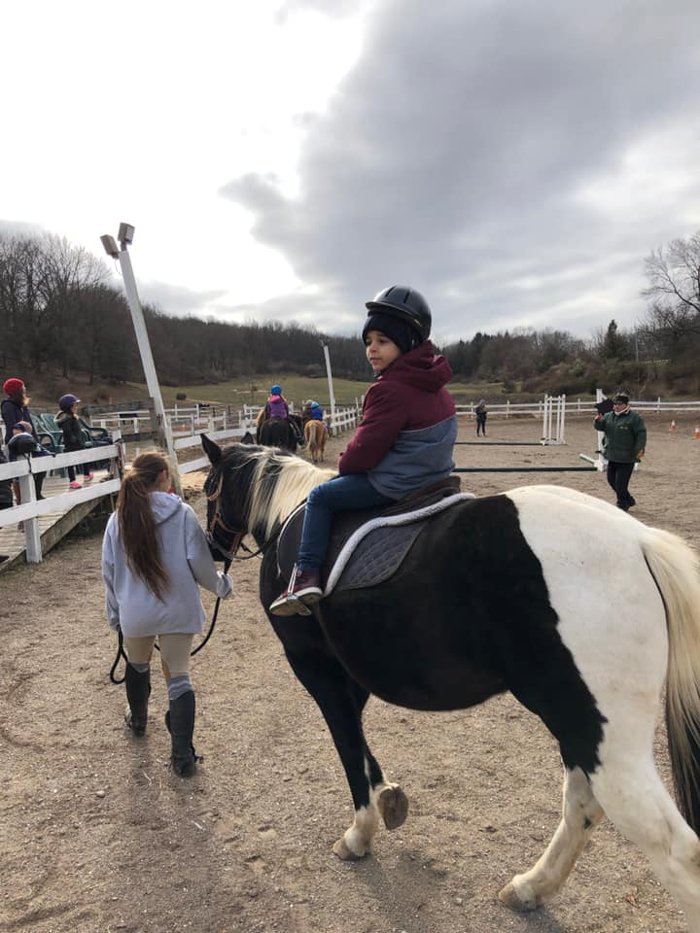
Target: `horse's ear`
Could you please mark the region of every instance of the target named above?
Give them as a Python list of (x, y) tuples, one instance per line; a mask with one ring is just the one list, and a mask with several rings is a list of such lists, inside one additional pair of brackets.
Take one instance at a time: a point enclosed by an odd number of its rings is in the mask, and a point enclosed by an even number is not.
[(221, 459), (222, 453), (221, 448), (213, 441), (208, 438), (205, 434), (200, 434), (203, 449), (212, 466), (217, 466)]

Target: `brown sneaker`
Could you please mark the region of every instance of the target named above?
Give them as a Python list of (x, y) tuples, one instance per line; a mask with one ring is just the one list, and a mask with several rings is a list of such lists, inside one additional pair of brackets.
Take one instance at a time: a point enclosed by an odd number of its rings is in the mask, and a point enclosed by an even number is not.
[(323, 592), (321, 585), (320, 574), (318, 570), (299, 571), (295, 569), (292, 574), (289, 586), (268, 608), (273, 615), (284, 616), (297, 614), (309, 616), (310, 612), (307, 607), (317, 602), (322, 598)]

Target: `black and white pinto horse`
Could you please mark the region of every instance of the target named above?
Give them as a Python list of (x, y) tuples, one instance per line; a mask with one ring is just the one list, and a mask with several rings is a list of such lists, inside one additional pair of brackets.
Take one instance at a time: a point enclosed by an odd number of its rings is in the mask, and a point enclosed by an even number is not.
[[(431, 520), (392, 579), (376, 587), (330, 593), (310, 616), (269, 617), (295, 674), (321, 708), (346, 773), (355, 806), (355, 820), (333, 848), (342, 860), (366, 855), (381, 817), (390, 830), (404, 822), (409, 804), (401, 788), (386, 780), (363, 735), (362, 712), (370, 693), (394, 704), (423, 711), (467, 708), (507, 690), (542, 720), (559, 743), (565, 772), (562, 821), (548, 847), (532, 869), (514, 877), (499, 894), (502, 901), (518, 911), (536, 908), (560, 889), (603, 814), (647, 855), (655, 873), (684, 910), (692, 932), (700, 933), (700, 692), (700, 577), (697, 556), (675, 535), (650, 528), (604, 502), (567, 488), (533, 486), (461, 502)], [(265, 610), (288, 582), (279, 577), (274, 539), (284, 519), (316, 485), (335, 474), (280, 451), (236, 445), (224, 450), (203, 436), (211, 468), (207, 483), (209, 531), (222, 548), (236, 548), (242, 532), (250, 532), (264, 552), (259, 591)], [(680, 812), (660, 779), (653, 760), (653, 739), (665, 685), (669, 749)]]

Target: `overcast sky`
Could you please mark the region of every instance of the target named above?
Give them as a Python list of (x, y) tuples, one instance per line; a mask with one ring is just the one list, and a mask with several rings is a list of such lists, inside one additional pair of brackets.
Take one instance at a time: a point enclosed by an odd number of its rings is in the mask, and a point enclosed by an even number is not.
[(329, 333), (359, 333), (366, 299), (388, 284), (410, 284), (423, 292), (433, 308), (435, 338), (441, 342), (514, 327), (558, 328), (586, 337), (612, 319), (629, 328), (645, 313), (643, 261), (652, 249), (700, 229), (700, 3), (696, 0), (527, 0), (187, 0), (121, 0), (113, 5), (86, 0), (27, 0), (3, 5), (0, 68), (3, 96), (0, 160), (0, 224), (15, 230), (48, 230), (103, 256), (98, 237), (126, 221), (137, 227), (131, 254), (142, 297), (172, 314), (190, 313), (234, 321), (295, 320)]

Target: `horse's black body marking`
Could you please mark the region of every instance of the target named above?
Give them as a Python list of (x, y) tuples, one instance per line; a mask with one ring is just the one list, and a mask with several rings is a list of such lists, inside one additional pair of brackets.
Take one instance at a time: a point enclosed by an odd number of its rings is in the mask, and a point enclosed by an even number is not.
[[(563, 760), (569, 769), (578, 765), (588, 774), (595, 768), (604, 720), (557, 631), (557, 616), (551, 606), (541, 568), (520, 530), (516, 508), (506, 496), (497, 496), (463, 503), (433, 521), (425, 530), (395, 577), (376, 588), (334, 594), (320, 604), (320, 622), (306, 621), (303, 649), (299, 644), (299, 619), (269, 618), (287, 651), (299, 656), (310, 649), (308, 628), (316, 629), (318, 642), (326, 643), (349, 677), (370, 692), (393, 704), (421, 710), (446, 710), (470, 707), (508, 689), (529, 709), (539, 715), (560, 743)], [(260, 594), (263, 606), (268, 606), (286, 582), (277, 576), (274, 550), (263, 561)], [(322, 707), (319, 690), (337, 690), (332, 681), (309, 692)]]
[(294, 453), (298, 445), (297, 434), (287, 418), (273, 417), (264, 422), (259, 431), (260, 444), (264, 446), (268, 446), (280, 448)]

